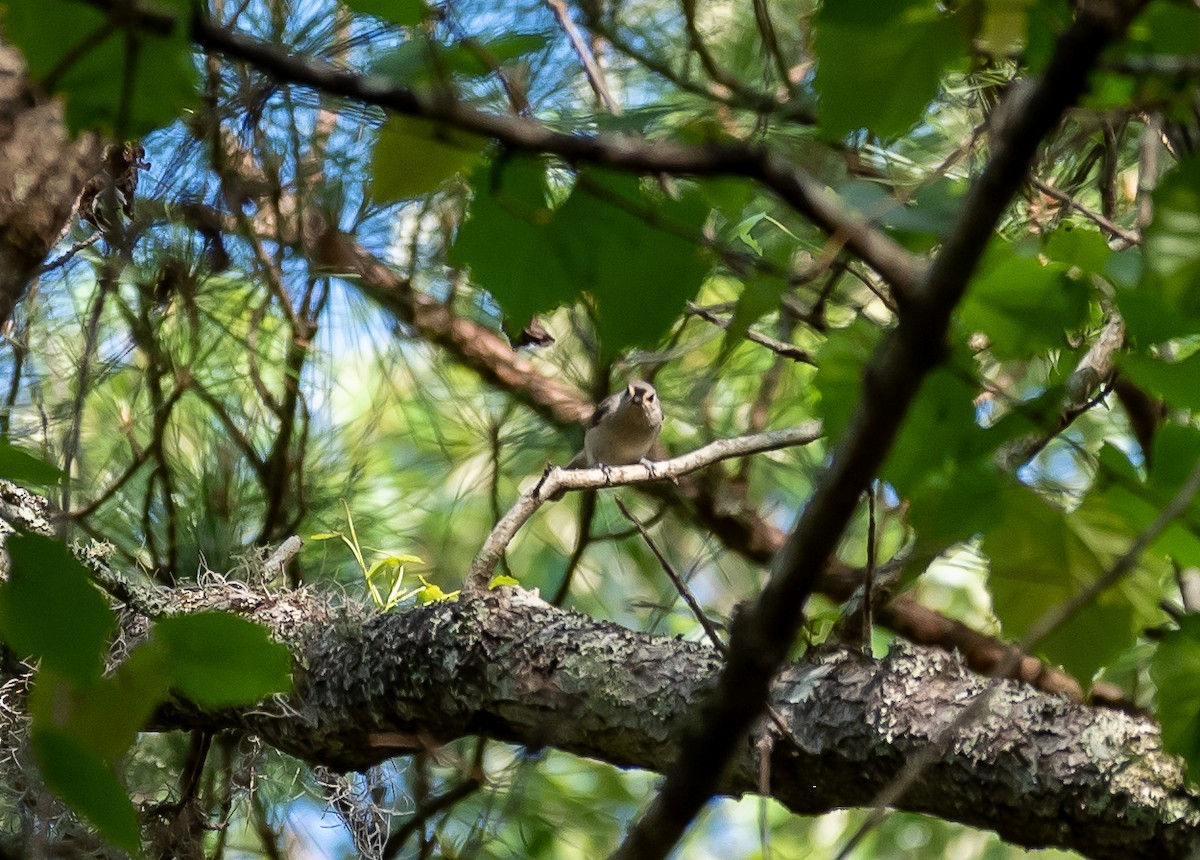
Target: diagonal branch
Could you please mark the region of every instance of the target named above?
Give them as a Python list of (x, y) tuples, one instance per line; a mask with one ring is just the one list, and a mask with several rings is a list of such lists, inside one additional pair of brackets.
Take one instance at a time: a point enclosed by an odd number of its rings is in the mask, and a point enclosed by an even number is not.
[(916, 291), (902, 305), (900, 323), (877, 350), (867, 370), (862, 395), (849, 424), (796, 527), (773, 562), (771, 579), (753, 607), (733, 620), (728, 663), (698, 725), (689, 729), (660, 793), (613, 857), (629, 860), (665, 857), (712, 793), (750, 725), (765, 706), (771, 678), (785, 659), (803, 619), (804, 607), (864, 491), (881, 466), (926, 375), (941, 362), (949, 318), (1011, 198), (1022, 185), (1038, 146), (1087, 87), (1087, 77), (1104, 47), (1120, 36), (1146, 0), (1113, 0), (1082, 5), (1074, 23), (1063, 36), (1039, 81), (1012, 89), (1007, 114), (1014, 119), (995, 140), (992, 158), (969, 192), (954, 229)]
[(1120, 239), (1130, 245), (1139, 245), (1143, 242), (1141, 235), (1137, 232), (1125, 229), (1101, 213), (1092, 210), (1082, 204), (1071, 195), (1053, 186), (1036, 176), (1032, 176), (1030, 180), (1031, 184), (1043, 193), (1063, 204), (1077, 211), (1085, 217), (1091, 220), (1111, 235)]

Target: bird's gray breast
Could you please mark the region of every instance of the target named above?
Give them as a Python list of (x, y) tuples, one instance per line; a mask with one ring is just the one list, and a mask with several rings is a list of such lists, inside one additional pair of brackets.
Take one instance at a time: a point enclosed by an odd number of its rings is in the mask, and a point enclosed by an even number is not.
[(659, 424), (653, 423), (641, 408), (627, 408), (589, 429), (585, 437), (585, 450), (589, 464), (622, 465), (638, 462), (648, 454), (657, 436)]

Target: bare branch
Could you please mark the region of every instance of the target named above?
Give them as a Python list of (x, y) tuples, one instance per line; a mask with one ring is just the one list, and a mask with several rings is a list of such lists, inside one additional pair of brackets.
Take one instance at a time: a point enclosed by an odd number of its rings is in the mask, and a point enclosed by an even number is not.
[(621, 498), (617, 495), (615, 502), (622, 515), (631, 523), (658, 561), (661, 567), (689, 608), (695, 618), (704, 630), (712, 646), (723, 655), (725, 651), (725, 646), (715, 627), (701, 607), (685, 581), (674, 568), (661, 549), (640, 520), (630, 511)]
[(304, 542), (298, 536), (292, 535), (280, 544), (267, 558), (263, 563), (263, 568), (267, 577), (274, 577), (282, 574), (290, 562), (299, 552)]
[(551, 467), (530, 492), (524, 494), (496, 525), (477, 555), (467, 576), (464, 588), (468, 591), (480, 591), (486, 588), (507, 546), (525, 522), (551, 497), (561, 490), (596, 489), (678, 477), (700, 469), (722, 460), (811, 443), (822, 436), (820, 422), (809, 422), (795, 428), (715, 441), (689, 453), (647, 466), (641, 464), (583, 469), (569, 469)]

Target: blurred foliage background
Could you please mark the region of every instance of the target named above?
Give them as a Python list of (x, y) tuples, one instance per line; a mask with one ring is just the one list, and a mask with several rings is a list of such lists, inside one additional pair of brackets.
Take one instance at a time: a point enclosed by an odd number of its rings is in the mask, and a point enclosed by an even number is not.
[[(526, 154), (450, 127), (283, 82), (223, 52), (149, 39), (135, 67), (119, 52), (60, 70), (65, 44), (46, 28), (85, 34), (105, 12), (60, 0), (9, 0), (4, 31), (39, 79), (51, 72), (73, 130), (96, 127), (145, 147), (131, 218), (114, 212), (112, 185), (73, 223), (0, 337), (0, 435), (71, 476), (52, 493), (67, 537), (111, 542), (111, 564), (162, 586), (201, 582), (212, 573), (260, 587), (256, 553), (291, 536), (348, 531), (347, 508), (367, 559), (414, 554), (403, 575), (453, 592), (493, 524), (548, 463), (566, 463), (583, 439), (578, 423), (538, 394), (558, 384), (593, 402), (630, 379), (652, 379), (666, 408), (661, 454), (685, 452), (713, 439), (822, 419), (832, 435), (849, 419), (868, 355), (897, 317), (892, 286), (779, 197), (739, 175), (629, 175)], [(1030, 184), (1011, 208), (954, 324), (947, 365), (930, 380), (879, 481), (872, 566), (897, 560), (901, 581), (924, 605), (987, 635), (1020, 636), (1043, 610), (1096, 580), (1151, 521), (1200, 456), (1192, 363), (1200, 322), (1188, 279), (1197, 269), (1198, 162), (1186, 162), (1196, 68), (1170, 65), (1200, 46), (1200, 12), (1183, 4), (1157, 2), (1123, 49), (1108, 54), (1088, 100), (1047, 140)], [(986, 161), (996, 105), (1018, 76), (1039, 68), (1070, 10), (1051, 0), (981, 0), (953, 9), (923, 2), (487, 2), (210, 2), (210, 19), (237, 32), (416, 92), (577, 134), (619, 132), (654, 141), (762, 145), (816, 177), (914, 254), (933, 252), (956, 221), (967, 186)], [(205, 856), (594, 857), (608, 853), (649, 794), (654, 777), (564, 755), (472, 739), (345, 778), (314, 769), (245, 738), (217, 737), (197, 787), (206, 821), (218, 823), (197, 844)], [(503, 571), (549, 599), (570, 579), (565, 605), (633, 629), (700, 640), (703, 632), (607, 492), (545, 507), (509, 547)], [(1099, 678), (1129, 706), (1154, 706), (1152, 629), (1167, 624), (1200, 553), (1190, 509), (1120, 586), (1062, 628), (1039, 652), (1087, 686)], [(765, 582), (762, 559), (713, 533), (695, 498), (670, 490), (649, 495), (620, 490), (719, 626)], [(676, 854), (686, 858), (833, 857), (861, 812), (798, 819), (769, 800), (714, 801)], [(825, 441), (709, 468), (698, 481), (712, 507), (789, 531), (830, 451)], [(852, 857), (1018, 857), (1026, 852), (954, 823), (895, 813), (854, 850)], [(169, 803), (182, 793), (189, 738), (145, 735), (124, 762), (128, 787), (138, 802)], [(324, 590), (348, 604), (371, 605), (362, 571), (343, 542), (308, 540), (283, 585)], [(519, 347), (520, 383), (482, 374), (465, 346), (432, 323), (439, 314), (515, 340), (534, 314), (553, 343)], [(0, 804), (5, 829), (50, 841), (64, 813), (29, 787), (27, 761), (11, 755)], [(1109, 370), (1082, 384), (1076, 371), (1107, 326), (1124, 317), (1123, 376), (1155, 405), (1148, 434)], [(867, 566), (869, 518), (864, 504), (838, 551), (846, 566)], [(823, 641), (840, 613), (836, 601), (819, 596), (809, 608), (808, 641)], [(878, 626), (873, 647), (881, 654), (895, 633)], [(132, 104), (113, 68), (135, 78)]]

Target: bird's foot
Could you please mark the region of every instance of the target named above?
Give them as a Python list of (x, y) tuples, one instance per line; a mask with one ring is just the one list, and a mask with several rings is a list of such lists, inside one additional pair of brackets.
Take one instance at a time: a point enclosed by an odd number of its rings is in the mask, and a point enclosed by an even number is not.
[(673, 484), (678, 485), (679, 481), (675, 476), (664, 476), (659, 473), (656, 463), (645, 457), (638, 462), (648, 470), (651, 479), (656, 480), (664, 477)]

